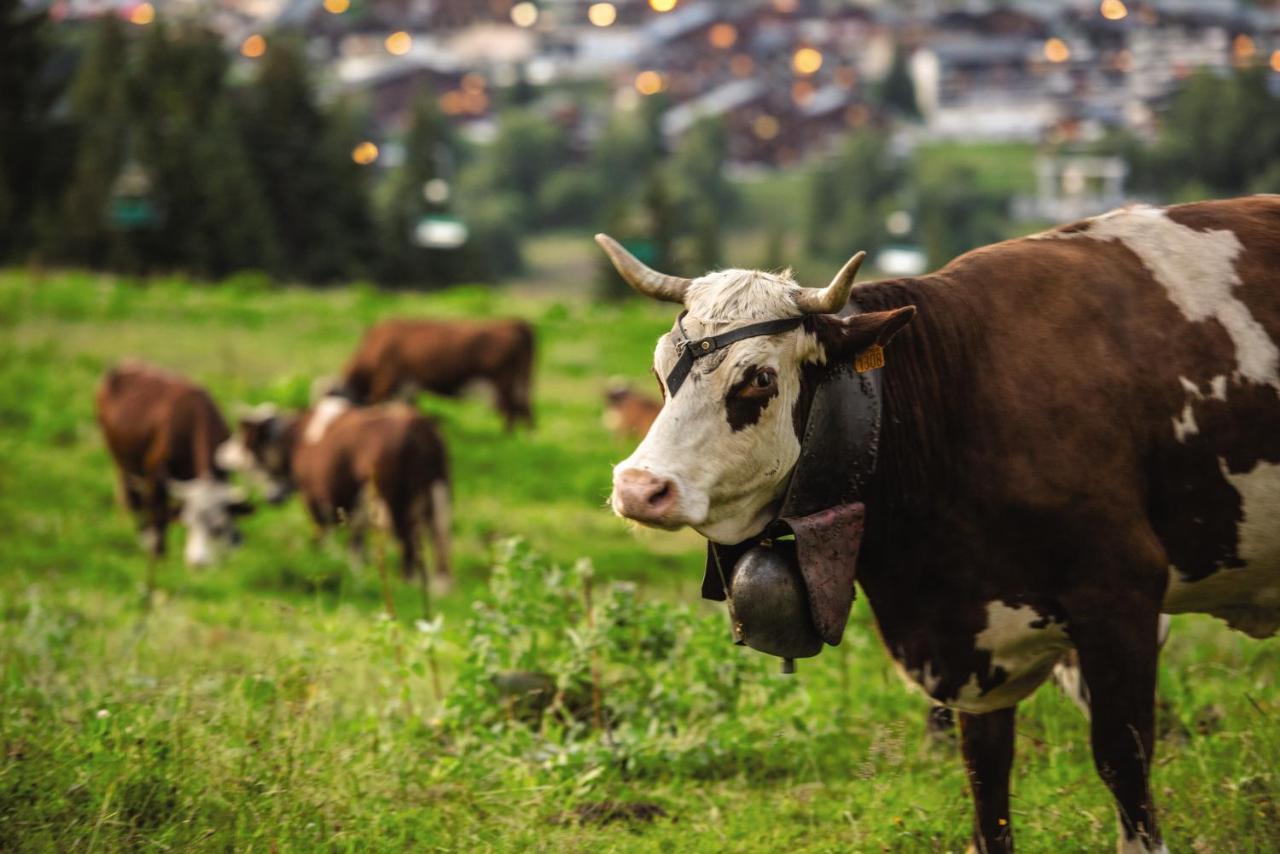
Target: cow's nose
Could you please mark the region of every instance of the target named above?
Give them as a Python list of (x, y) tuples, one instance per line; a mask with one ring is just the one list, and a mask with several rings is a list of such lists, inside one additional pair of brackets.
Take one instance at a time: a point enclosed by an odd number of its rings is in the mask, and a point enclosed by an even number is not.
[(678, 499), (678, 491), (675, 482), (668, 478), (662, 478), (642, 469), (630, 468), (618, 472), (614, 478), (613, 501), (614, 508), (620, 515), (640, 522), (661, 523), (668, 521), (670, 513), (675, 509)]

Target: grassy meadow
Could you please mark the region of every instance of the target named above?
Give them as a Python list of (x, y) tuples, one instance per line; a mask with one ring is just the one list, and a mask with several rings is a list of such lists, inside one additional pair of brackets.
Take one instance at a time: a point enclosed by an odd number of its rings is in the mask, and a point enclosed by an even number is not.
[[(703, 545), (695, 535), (634, 532), (604, 509), (610, 465), (630, 450), (600, 426), (602, 391), (610, 376), (628, 375), (646, 392), (652, 340), (672, 322), (670, 306), (591, 303), (583, 287), (494, 289), (469, 287), (429, 295), (389, 294), (362, 286), (317, 290), (272, 287), (250, 275), (212, 286), (162, 278), (144, 283), (85, 273), (0, 272), (0, 850), (138, 850), (963, 851), (971, 814), (956, 743), (924, 736), (924, 701), (902, 685), (880, 646), (861, 598), (844, 643), (782, 677), (774, 660), (730, 644), (722, 606), (698, 600)], [(486, 401), (422, 399), (448, 441), (455, 473), (456, 588), (425, 613), (417, 589), (392, 579), (392, 617), (386, 613), (375, 550), (370, 566), (350, 567), (340, 536), (317, 544), (299, 503), (261, 509), (244, 524), (245, 546), (209, 571), (185, 570), (176, 528), (151, 606), (143, 608), (144, 558), (130, 522), (113, 501), (113, 471), (92, 416), (93, 389), (102, 371), (124, 355), (149, 359), (202, 381), (228, 413), (236, 402), (304, 405), (312, 378), (337, 371), (367, 323), (391, 314), (524, 316), (538, 327), (537, 430), (508, 437)], [(1160, 669), (1160, 739), (1153, 778), (1171, 851), (1280, 851), (1280, 639), (1254, 642), (1206, 618), (1178, 617)], [(1097, 851), (1114, 847), (1115, 815), (1089, 758), (1086, 723), (1065, 698), (1046, 688), (1021, 708), (1012, 816), (1022, 850)]]

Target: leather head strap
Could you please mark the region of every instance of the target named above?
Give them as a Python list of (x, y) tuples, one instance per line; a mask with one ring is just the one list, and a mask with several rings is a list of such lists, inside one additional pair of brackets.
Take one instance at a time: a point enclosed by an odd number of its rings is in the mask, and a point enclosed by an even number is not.
[(669, 395), (673, 397), (687, 378), (696, 360), (745, 339), (782, 333), (798, 327), (804, 322), (804, 316), (756, 323), (730, 330), (721, 334), (697, 339), (689, 339), (683, 327), (682, 321), (687, 314), (687, 309), (678, 316), (677, 323), (680, 339), (676, 345), (680, 355), (677, 362), (667, 376), (666, 383)]

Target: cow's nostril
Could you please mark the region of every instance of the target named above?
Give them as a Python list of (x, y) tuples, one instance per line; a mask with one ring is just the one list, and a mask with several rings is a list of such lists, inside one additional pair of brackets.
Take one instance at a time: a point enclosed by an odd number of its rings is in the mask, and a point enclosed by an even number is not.
[(648, 503), (655, 506), (663, 502), (670, 494), (671, 488), (669, 483), (664, 483), (660, 489), (649, 496)]

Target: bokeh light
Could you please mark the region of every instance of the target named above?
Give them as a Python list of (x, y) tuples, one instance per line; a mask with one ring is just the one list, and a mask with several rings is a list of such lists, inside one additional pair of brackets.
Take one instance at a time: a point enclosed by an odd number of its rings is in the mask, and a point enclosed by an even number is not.
[(1061, 39), (1055, 37), (1047, 40), (1044, 46), (1044, 56), (1049, 62), (1056, 63), (1061, 63), (1067, 61), (1070, 57), (1071, 53), (1069, 48), (1065, 42)]
[(1280, 49), (1273, 51), (1270, 58), (1270, 66), (1273, 71), (1280, 73)]
[(731, 48), (738, 41), (738, 31), (734, 25), (726, 22), (721, 22), (712, 26), (708, 32), (708, 39), (712, 46), (721, 49)]
[(1245, 62), (1253, 58), (1257, 51), (1255, 42), (1251, 37), (1242, 33), (1235, 37), (1233, 41), (1233, 53), (1237, 62)]
[(130, 22), (136, 25), (143, 26), (152, 23), (155, 19), (155, 7), (149, 2), (144, 2), (133, 8), (129, 16)]
[(385, 48), (391, 55), (401, 56), (406, 54), (412, 49), (412, 38), (409, 33), (402, 31), (396, 31), (387, 36), (384, 43)]
[(594, 25), (598, 27), (607, 27), (612, 25), (617, 19), (617, 9), (612, 3), (604, 2), (592, 4), (588, 9), (588, 20)]
[(350, 0), (324, 0), (323, 5), (324, 9), (331, 14), (338, 15), (342, 14), (349, 10), (350, 6)]
[(754, 72), (755, 64), (753, 59), (749, 54), (741, 53), (733, 56), (730, 62), (730, 69), (733, 74), (738, 77), (745, 77), (749, 76)]
[(653, 10), (662, 13), (671, 11), (677, 6), (678, 0), (649, 0), (649, 4)]
[(1122, 0), (1102, 0), (1100, 7), (1100, 12), (1103, 17), (1109, 20), (1123, 20), (1128, 14), (1128, 10), (1125, 4)]
[(539, 15), (539, 10), (535, 3), (526, 1), (517, 3), (511, 8), (510, 17), (513, 23), (519, 27), (526, 28), (534, 26), (537, 22)]
[(482, 90), (465, 90), (462, 94), (462, 105), (465, 112), (475, 115), (480, 115), (486, 112), (489, 106), (489, 99), (487, 94)]
[(795, 12), (798, 7), (798, 0), (773, 0), (773, 6), (775, 10), (781, 13), (787, 14)]
[(759, 139), (767, 141), (776, 138), (780, 131), (780, 122), (774, 116), (767, 114), (762, 114), (755, 119), (752, 125), (753, 132)]
[(640, 94), (648, 96), (660, 93), (665, 87), (665, 82), (662, 76), (659, 72), (652, 70), (646, 70), (639, 73), (635, 80), (635, 88)]
[(442, 94), (439, 100), (441, 109), (446, 115), (457, 115), (465, 111), (466, 107), (464, 92), (456, 90), (452, 90)]
[(817, 49), (810, 47), (802, 47), (793, 54), (792, 66), (796, 73), (807, 75), (815, 74), (823, 65), (823, 55)]
[(254, 34), (247, 37), (242, 43), (240, 49), (241, 54), (248, 58), (259, 58), (265, 54), (267, 46), (265, 38), (259, 34)]
[(358, 144), (353, 150), (351, 155), (354, 162), (360, 165), (369, 165), (376, 161), (379, 155), (379, 150), (376, 144), (366, 140)]

